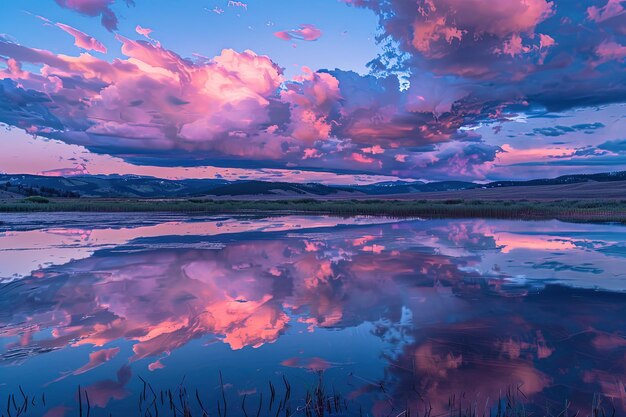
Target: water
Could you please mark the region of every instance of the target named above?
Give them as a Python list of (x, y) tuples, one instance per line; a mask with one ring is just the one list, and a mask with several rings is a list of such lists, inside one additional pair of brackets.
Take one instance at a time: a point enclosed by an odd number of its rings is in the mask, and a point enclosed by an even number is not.
[(406, 220), (296, 216), (265, 218), (126, 214), (38, 215), (3, 215), (0, 230), (0, 407), (4, 411), (8, 395), (14, 392), (18, 409), (23, 399), (19, 387), (30, 397), (27, 415), (79, 416), (77, 386), (88, 393), (92, 416), (143, 415), (154, 399), (149, 390), (143, 401), (144, 378), (159, 398), (161, 390), (171, 389), (175, 397), (185, 389), (195, 415), (199, 415), (195, 389), (213, 416), (223, 389), (231, 415), (244, 415), (240, 405), (245, 395), (249, 415), (256, 415), (261, 395), (265, 396), (261, 415), (268, 415), (270, 380), (277, 389), (274, 411), (284, 391), (283, 375), (291, 386), (290, 412), (304, 416), (305, 391), (317, 385), (320, 376), (329, 395), (340, 392), (349, 409), (343, 415), (396, 415), (408, 407), (445, 410), (452, 395), (485, 410), (512, 389), (531, 408), (558, 410), (570, 399), (570, 410), (588, 410), (597, 394), (609, 409), (615, 407), (618, 415), (626, 411), (626, 227), (615, 225), (486, 220)]

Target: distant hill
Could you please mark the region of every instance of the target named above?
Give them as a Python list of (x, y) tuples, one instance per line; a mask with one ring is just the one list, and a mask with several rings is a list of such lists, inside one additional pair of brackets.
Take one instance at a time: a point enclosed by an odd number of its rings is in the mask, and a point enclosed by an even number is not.
[(85, 175), (66, 177), (52, 177), (36, 175), (16, 175), (2, 174), (0, 178), (0, 188), (21, 195), (40, 195), (52, 197), (84, 196), (89, 197), (128, 197), (143, 198), (166, 197), (187, 197), (207, 194), (214, 188), (230, 183), (224, 180), (202, 179), (169, 180), (151, 177), (110, 175), (112, 176)]
[(52, 177), (37, 175), (18, 175), (0, 174), (0, 190), (5, 197), (41, 195), (47, 197), (117, 197), (140, 198), (174, 198), (207, 196), (278, 195), (282, 194), (323, 196), (343, 192), (354, 193), (354, 189), (337, 186), (328, 186), (316, 183), (306, 184), (279, 182), (247, 181), (239, 181), (231, 182), (226, 180), (212, 179), (198, 179), (170, 180), (151, 177), (114, 175), (108, 176), (92, 176), (86, 175), (66, 177)]
[(418, 193), (423, 192), (451, 191), (469, 189), (479, 187), (480, 185), (470, 182), (458, 181), (446, 181), (425, 183), (420, 181), (414, 182), (407, 182), (399, 181), (390, 183), (386, 182), (367, 185), (351, 186), (352, 189), (368, 194), (376, 195), (393, 194)]
[(483, 185), (481, 186), (484, 188), (507, 187), (520, 186), (554, 185), (580, 183), (590, 181), (601, 182), (626, 181), (626, 171), (619, 171), (621, 172), (616, 172), (592, 174), (580, 174), (566, 175), (551, 179), (537, 179), (525, 181), (498, 181)]
[(247, 181), (243, 182), (237, 182), (214, 188), (209, 192), (210, 195), (221, 196), (261, 195), (284, 194), (293, 194), (306, 195), (308, 194), (320, 196), (335, 194), (342, 191), (347, 192), (354, 192), (353, 189), (342, 187), (330, 186), (314, 183), (306, 184), (279, 182)]
[(620, 181), (626, 181), (626, 172), (614, 172), (612, 173), (566, 175), (551, 179), (538, 179), (526, 181), (497, 181), (485, 184), (461, 181), (444, 181), (434, 182), (412, 181), (389, 181), (366, 185), (354, 185), (344, 186), (309, 183), (268, 182), (252, 180), (229, 181), (220, 179), (194, 179), (172, 180), (149, 177), (126, 175), (86, 175), (63, 177), (53, 177), (37, 175), (22, 175), (0, 174), (0, 198), (18, 198), (37, 195), (48, 197), (107, 197), (130, 198), (176, 198), (236, 196), (316, 196), (369, 195), (378, 196), (425, 193), (431, 194), (438, 193), (449, 195), (466, 190), (480, 190), (497, 188), (514, 187), (551, 186), (592, 182), (604, 183)]

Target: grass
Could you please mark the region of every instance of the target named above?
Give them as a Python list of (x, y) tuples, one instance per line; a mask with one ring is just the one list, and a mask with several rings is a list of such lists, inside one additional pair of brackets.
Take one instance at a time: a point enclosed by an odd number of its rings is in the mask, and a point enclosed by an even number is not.
[(383, 200), (379, 199), (357, 200), (327, 200), (305, 199), (279, 200), (227, 200), (191, 199), (158, 200), (142, 199), (42, 199), (30, 197), (22, 200), (8, 200), (0, 201), (0, 212), (168, 212), (222, 214), (322, 214), (349, 216), (356, 215), (438, 218), (489, 218), (512, 219), (557, 219), (571, 221), (604, 222), (619, 222), (626, 223), (626, 200), (611, 201), (595, 200), (578, 201), (574, 200), (539, 201), (509, 200), (492, 201), (455, 199), (443, 200)]
[(50, 202), (50, 201), (48, 198), (40, 196), (29, 196), (24, 199), (25, 202), (42, 204), (46, 204)]
[[(283, 375), (276, 385), (270, 380), (266, 388), (257, 390), (253, 393), (235, 397), (226, 394), (225, 385), (220, 371), (218, 390), (208, 395), (196, 389), (191, 391), (183, 384), (170, 388), (161, 389), (140, 377), (142, 388), (135, 392), (136, 400), (135, 413), (126, 413), (124, 417), (135, 415), (143, 417), (206, 417), (210, 416), (227, 417), (259, 417), (263, 416), (280, 417), (370, 416), (370, 405), (361, 404), (357, 400), (346, 397), (324, 382), (323, 372), (316, 372), (314, 380), (309, 384), (305, 383), (292, 393), (291, 383)], [(615, 417), (617, 409), (609, 400), (596, 395), (586, 410), (574, 409), (568, 401), (556, 407), (529, 403), (519, 386), (506, 388), (499, 397), (485, 403), (467, 398), (464, 394), (451, 396), (448, 401), (447, 410), (435, 412), (430, 402), (416, 391), (399, 401), (394, 399), (380, 383), (379, 392), (384, 399), (389, 416), (404, 417), (560, 417), (568, 416), (591, 417)], [(11, 417), (41, 415), (45, 410), (55, 406), (45, 394), (29, 395), (20, 386), (18, 391), (0, 399), (6, 407), (1, 414)], [(77, 387), (76, 403), (71, 408), (71, 415), (81, 417), (113, 416), (105, 409), (92, 407), (89, 394), (90, 388)]]

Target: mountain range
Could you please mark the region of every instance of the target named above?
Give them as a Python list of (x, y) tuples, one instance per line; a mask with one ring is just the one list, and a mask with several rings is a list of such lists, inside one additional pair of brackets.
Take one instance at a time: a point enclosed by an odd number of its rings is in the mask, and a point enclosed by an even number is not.
[(122, 175), (86, 175), (59, 177), (19, 174), (0, 174), (0, 197), (6, 198), (37, 195), (48, 197), (98, 197), (121, 198), (183, 198), (213, 196), (299, 196), (366, 195), (379, 196), (401, 194), (444, 192), (475, 189), (488, 189), (504, 187), (560, 185), (590, 182), (601, 182), (626, 181), (626, 171), (608, 173), (567, 175), (549, 179), (537, 179), (526, 181), (498, 181), (482, 184), (463, 181), (442, 181), (436, 182), (414, 181), (394, 181), (382, 182), (366, 185), (325, 185), (317, 183), (268, 182), (252, 180), (231, 181), (220, 179), (190, 179), (174, 180), (140, 176)]

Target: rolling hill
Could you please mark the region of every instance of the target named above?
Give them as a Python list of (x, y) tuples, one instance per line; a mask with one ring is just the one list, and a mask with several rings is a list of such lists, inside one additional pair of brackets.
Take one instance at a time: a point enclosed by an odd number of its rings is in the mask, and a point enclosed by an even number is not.
[(388, 198), (395, 196), (409, 196), (417, 194), (425, 198), (437, 197), (448, 198), (458, 197), (469, 198), (493, 198), (500, 196), (528, 195), (531, 189), (535, 193), (539, 192), (539, 188), (555, 191), (567, 189), (591, 190), (595, 189), (607, 192), (612, 189), (619, 190), (610, 195), (621, 196), (621, 183), (626, 184), (626, 172), (581, 175), (568, 175), (550, 179), (537, 179), (526, 181), (499, 181), (483, 184), (461, 181), (444, 181), (434, 182), (412, 181), (393, 181), (364, 185), (355, 185), (343, 186), (306, 183), (270, 182), (252, 180), (230, 181), (219, 179), (193, 179), (173, 180), (139, 176), (103, 175), (85, 175), (65, 177), (51, 177), (38, 175), (12, 174), (0, 174), (0, 198), (19, 198), (36, 195), (55, 198), (72, 197), (148, 198), (167, 198), (264, 196), (268, 198), (293, 197), (325, 197), (330, 198), (378, 196)]

